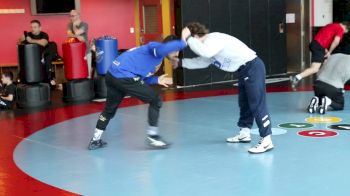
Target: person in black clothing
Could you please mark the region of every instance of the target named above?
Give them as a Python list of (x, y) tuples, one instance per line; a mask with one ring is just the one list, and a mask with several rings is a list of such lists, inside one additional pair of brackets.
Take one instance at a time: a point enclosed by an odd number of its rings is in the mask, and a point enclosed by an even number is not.
[(46, 82), (50, 82), (51, 85), (55, 85), (55, 83), (52, 72), (52, 62), (56, 54), (50, 54), (49, 45), (49, 38), (48, 34), (42, 31), (41, 30), (41, 25), (40, 21), (36, 20), (33, 20), (29, 23), (31, 23), (31, 32), (27, 32), (25, 31), (21, 38), (19, 40), (19, 44), (23, 43), (36, 44), (37, 44), (41, 46), (42, 62), (44, 64), (46, 76), (45, 79)]
[(31, 23), (31, 32), (26, 32), (26, 30), (20, 39), (20, 43), (26, 42), (27, 43), (33, 44), (37, 44), (41, 46), (42, 50), (44, 50), (48, 43), (49, 39), (49, 38), (48, 34), (42, 31), (41, 30), (41, 25), (40, 21), (36, 20), (33, 20), (29, 23)]
[(6, 72), (2, 74), (1, 79), (2, 84), (0, 85), (4, 88), (3, 89), (0, 93), (0, 110), (5, 109), (10, 109), (14, 106), (13, 105), (15, 99), (16, 87), (13, 83), (13, 73), (11, 72)]
[(144, 102), (149, 104), (148, 113), (148, 123), (149, 127), (146, 130), (147, 134), (146, 139), (147, 144), (152, 148), (161, 149), (169, 148), (169, 143), (163, 140), (159, 134), (158, 125), (160, 110), (162, 106), (162, 98), (159, 93), (150, 87), (150, 85), (160, 85), (167, 87), (173, 84), (173, 80), (165, 74), (158, 77), (154, 75), (161, 68), (164, 58), (168, 58), (172, 62), (178, 59), (178, 53), (187, 46), (185, 39), (180, 39), (173, 35), (169, 35), (164, 39), (162, 43), (158, 42), (149, 42), (148, 44), (135, 48), (129, 50), (120, 55), (112, 62), (106, 75), (107, 97), (105, 108), (98, 118), (94, 133), (88, 146), (88, 150), (97, 150), (95, 149), (106, 147), (107, 143), (100, 138), (106, 130), (110, 120), (114, 117), (120, 104), (126, 95), (129, 95), (139, 99)]

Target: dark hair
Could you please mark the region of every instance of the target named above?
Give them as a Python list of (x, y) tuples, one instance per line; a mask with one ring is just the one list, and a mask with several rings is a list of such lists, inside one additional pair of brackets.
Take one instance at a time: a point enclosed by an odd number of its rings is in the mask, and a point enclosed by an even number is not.
[(197, 35), (200, 37), (201, 37), (209, 33), (209, 29), (206, 28), (206, 26), (198, 22), (192, 22), (187, 25), (187, 27), (188, 27), (190, 31), (192, 36)]
[(33, 24), (31, 23), (37, 23), (40, 27), (41, 25), (41, 24), (39, 20), (33, 20), (29, 23)]
[(169, 35), (163, 39), (162, 43), (166, 43), (170, 41), (177, 40), (181, 39), (177, 36), (175, 35)]
[(13, 73), (11, 72), (5, 72), (1, 74), (3, 75), (3, 76), (10, 79), (12, 82), (14, 75), (13, 77)]
[(349, 31), (350, 29), (350, 22), (348, 21), (344, 21), (340, 23), (343, 24)]

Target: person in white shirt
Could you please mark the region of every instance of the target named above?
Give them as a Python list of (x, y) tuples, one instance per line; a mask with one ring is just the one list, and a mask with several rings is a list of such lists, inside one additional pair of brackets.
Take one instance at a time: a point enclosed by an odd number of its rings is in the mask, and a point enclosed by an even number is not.
[(235, 143), (246, 143), (251, 141), (250, 131), (253, 124), (254, 118), (257, 124), (261, 138), (258, 144), (248, 150), (251, 153), (262, 153), (274, 148), (271, 137), (271, 121), (269, 113), (267, 109), (266, 98), (265, 76), (266, 74), (264, 62), (256, 55), (256, 53), (235, 37), (222, 33), (216, 32), (212, 33), (203, 25), (197, 22), (193, 22), (183, 29), (183, 34), (187, 34), (186, 39), (190, 49), (200, 57), (189, 59), (183, 59), (181, 63), (183, 68), (194, 69), (198, 69), (207, 67), (212, 64), (222, 70), (229, 72), (233, 72), (238, 71), (239, 77), (239, 99), (240, 117), (237, 125), (241, 128), (238, 135), (227, 138), (226, 142)]

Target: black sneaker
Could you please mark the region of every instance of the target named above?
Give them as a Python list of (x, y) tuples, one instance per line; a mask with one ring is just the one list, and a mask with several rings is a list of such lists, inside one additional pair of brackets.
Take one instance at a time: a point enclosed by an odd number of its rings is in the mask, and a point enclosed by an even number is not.
[(107, 142), (104, 141), (100, 139), (101, 140), (95, 140), (95, 141), (91, 139), (91, 140), (88, 147), (89, 150), (95, 150), (99, 148), (102, 148), (107, 146)]
[(309, 106), (308, 107), (308, 112), (311, 114), (316, 112), (318, 108), (319, 104), (319, 98), (315, 96), (311, 99)]
[(170, 145), (170, 144), (164, 141), (161, 137), (157, 135), (153, 136), (148, 135), (146, 138), (146, 141), (149, 147), (157, 149), (165, 149), (169, 147)]
[(294, 92), (295, 90), (296, 92), (296, 88), (299, 82), (299, 80), (295, 77), (297, 76), (290, 76), (290, 80), (291, 86)]

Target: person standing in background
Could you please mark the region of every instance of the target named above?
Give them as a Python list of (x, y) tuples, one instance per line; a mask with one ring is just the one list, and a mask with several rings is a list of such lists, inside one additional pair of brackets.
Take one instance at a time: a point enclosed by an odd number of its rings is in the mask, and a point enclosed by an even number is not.
[(69, 15), (70, 19), (70, 21), (67, 26), (67, 33), (68, 37), (75, 38), (82, 42), (84, 42), (86, 45), (86, 51), (85, 60), (87, 60), (88, 68), (88, 77), (91, 78), (91, 71), (92, 57), (90, 49), (88, 42), (88, 24), (80, 19), (80, 13), (76, 10), (71, 10)]

